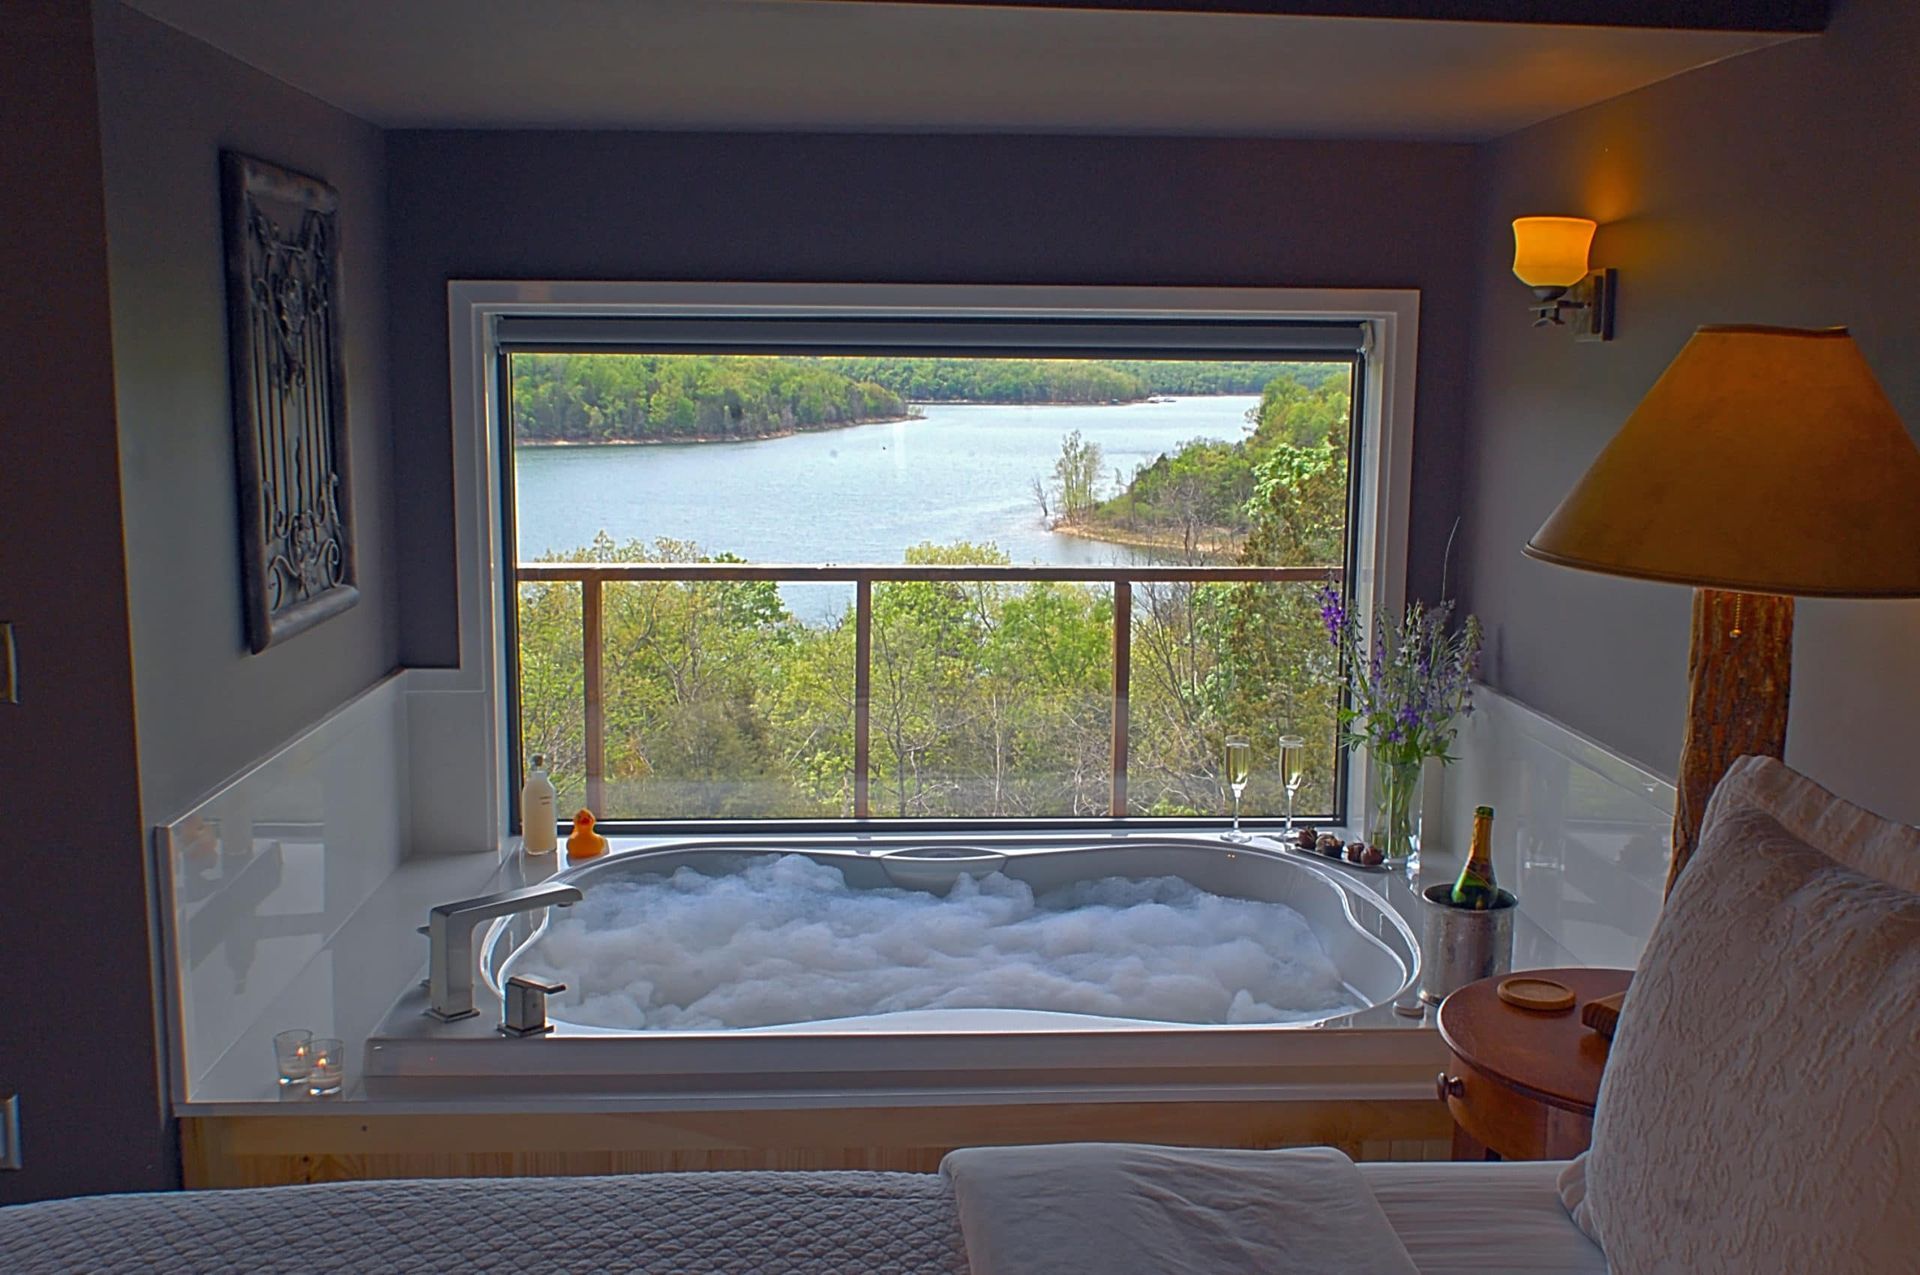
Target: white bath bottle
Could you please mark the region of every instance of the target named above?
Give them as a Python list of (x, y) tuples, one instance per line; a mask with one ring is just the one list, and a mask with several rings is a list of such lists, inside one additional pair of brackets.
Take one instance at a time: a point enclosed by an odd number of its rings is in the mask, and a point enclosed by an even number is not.
[(521, 793), (521, 814), (524, 850), (531, 854), (554, 853), (557, 843), (556, 791), (548, 775), (544, 756), (535, 754)]

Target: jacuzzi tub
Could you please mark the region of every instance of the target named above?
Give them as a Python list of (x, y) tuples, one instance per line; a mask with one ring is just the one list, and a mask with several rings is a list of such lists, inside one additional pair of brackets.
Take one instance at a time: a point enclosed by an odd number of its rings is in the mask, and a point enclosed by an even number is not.
[[(694, 841), (625, 851), (555, 874), (590, 894), (598, 885), (689, 868), (710, 874), (734, 871), (745, 857), (796, 853), (839, 870), (852, 890), (897, 887), (943, 890), (957, 873), (1002, 872), (1041, 894), (1084, 880), (1177, 877), (1211, 894), (1285, 905), (1299, 913), (1336, 967), (1353, 1008), (1283, 1024), (1173, 1023), (1026, 1010), (936, 1009), (728, 1030), (620, 1030), (569, 1022), (564, 996), (549, 1007), (554, 1030), (545, 1036), (510, 1039), (499, 1034), (501, 986), (548, 919), (538, 914), (493, 922), (478, 945), (477, 1019), (445, 1024), (423, 1016), (424, 996), (416, 988), (402, 997), (366, 1047), (368, 1084), (457, 1078), (484, 1086), (543, 1078), (544, 1085), (567, 1091), (862, 1091), (1192, 1084), (1260, 1084), (1282, 1062), (1307, 1056), (1291, 1042), (1309, 1034), (1322, 1046), (1362, 1032), (1305, 1032), (1301, 1029), (1393, 1027), (1389, 1003), (1406, 996), (1418, 977), (1418, 943), (1404, 919), (1361, 879), (1294, 855), (1202, 838), (1122, 835), (1069, 841), (1007, 838), (846, 838)], [(1307, 1051), (1321, 1065), (1361, 1064), (1378, 1060), (1349, 1042)]]

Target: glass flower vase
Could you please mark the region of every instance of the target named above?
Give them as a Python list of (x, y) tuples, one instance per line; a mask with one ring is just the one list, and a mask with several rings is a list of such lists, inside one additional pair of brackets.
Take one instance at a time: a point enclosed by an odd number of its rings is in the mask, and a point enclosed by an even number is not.
[(1423, 758), (1387, 760), (1376, 758), (1374, 791), (1366, 840), (1381, 851), (1390, 870), (1404, 872), (1410, 881), (1418, 875), (1420, 855)]

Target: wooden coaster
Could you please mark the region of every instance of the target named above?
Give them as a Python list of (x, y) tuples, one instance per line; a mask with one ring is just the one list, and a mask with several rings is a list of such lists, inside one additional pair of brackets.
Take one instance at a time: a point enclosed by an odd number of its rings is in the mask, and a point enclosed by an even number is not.
[(1541, 1012), (1559, 1012), (1572, 1009), (1577, 1000), (1572, 990), (1560, 983), (1537, 977), (1517, 976), (1502, 981), (1496, 988), (1498, 997), (1507, 1003), (1526, 1010)]

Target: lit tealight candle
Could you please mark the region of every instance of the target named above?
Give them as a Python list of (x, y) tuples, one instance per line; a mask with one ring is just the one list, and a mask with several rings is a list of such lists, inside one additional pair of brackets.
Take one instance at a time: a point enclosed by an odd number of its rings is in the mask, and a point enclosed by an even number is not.
[(311, 1071), (312, 1037), (309, 1031), (301, 1028), (277, 1033), (273, 1039), (279, 1084), (284, 1088), (307, 1081)]
[(312, 1042), (311, 1067), (308, 1079), (308, 1093), (314, 1097), (333, 1097), (341, 1092), (343, 1085), (343, 1042), (337, 1039), (325, 1038)]

